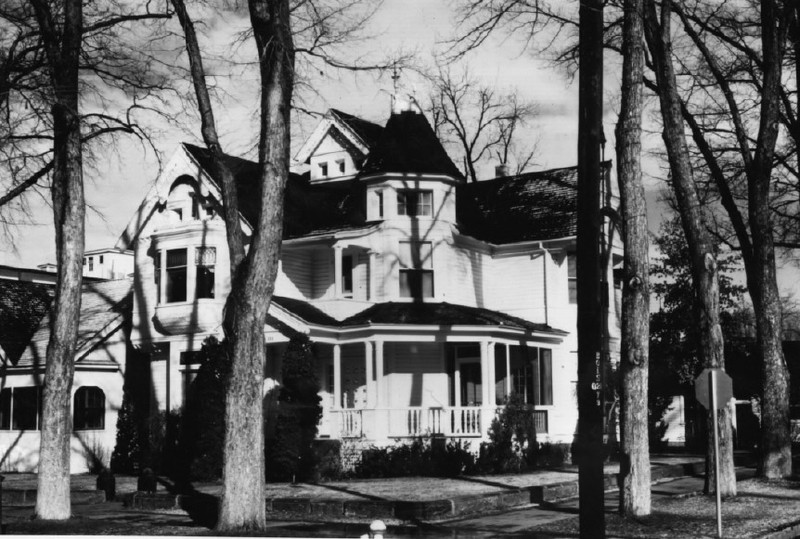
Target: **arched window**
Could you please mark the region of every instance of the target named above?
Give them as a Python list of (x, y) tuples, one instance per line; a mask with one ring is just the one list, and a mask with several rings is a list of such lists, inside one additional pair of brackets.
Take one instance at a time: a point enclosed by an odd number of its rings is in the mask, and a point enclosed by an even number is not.
[(100, 388), (91, 386), (85, 386), (77, 389), (74, 398), (74, 407), (73, 430), (100, 430), (104, 429), (105, 410), (105, 397), (104, 393)]

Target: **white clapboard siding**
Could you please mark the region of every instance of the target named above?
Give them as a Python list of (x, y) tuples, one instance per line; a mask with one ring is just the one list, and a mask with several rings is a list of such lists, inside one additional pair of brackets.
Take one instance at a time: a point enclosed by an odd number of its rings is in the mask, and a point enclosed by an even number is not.
[(410, 407), (446, 407), (448, 403), (448, 383), (442, 348), (439, 343), (387, 343), (386, 348), (390, 359), (387, 372), (388, 382), (389, 403), (393, 407), (401, 408)]
[(309, 298), (312, 296), (313, 286), (312, 269), (313, 271), (311, 251), (284, 251), (281, 258), (280, 268), (276, 279), (275, 292), (278, 295), (302, 298)]
[(312, 260), (312, 278), (313, 284), (312, 291), (310, 299), (325, 299), (333, 296), (334, 284), (333, 274), (334, 268), (333, 249), (324, 251), (323, 250), (313, 251)]

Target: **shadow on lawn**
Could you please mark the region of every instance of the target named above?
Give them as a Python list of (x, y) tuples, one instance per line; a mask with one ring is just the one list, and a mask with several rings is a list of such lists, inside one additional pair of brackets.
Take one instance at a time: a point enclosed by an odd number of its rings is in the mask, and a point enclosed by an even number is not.
[(172, 495), (181, 495), (180, 502), (180, 508), (184, 510), (195, 524), (211, 529), (215, 528), (218, 520), (219, 504), (219, 500), (216, 496), (199, 491), (190, 483), (172, 482), (159, 476), (158, 481)]

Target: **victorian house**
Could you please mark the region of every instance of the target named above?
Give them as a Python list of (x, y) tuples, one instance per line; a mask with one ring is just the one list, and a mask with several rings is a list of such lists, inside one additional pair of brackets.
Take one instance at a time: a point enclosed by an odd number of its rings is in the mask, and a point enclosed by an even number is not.
[[(484, 440), (493, 417), (513, 392), (534, 406), (539, 441), (572, 442), (577, 428), (577, 364), (575, 256), (577, 171), (574, 167), (508, 176), (467, 184), (419, 110), (394, 110), (384, 127), (332, 109), (297, 153), (297, 168), (287, 183), (281, 262), (264, 337), (267, 348), (265, 393), (280, 384), (281, 358), (290, 334), (304, 333), (314, 342), (324, 413), (318, 429), (321, 438), (362, 440), (379, 446), (431, 434), (476, 441)], [(76, 391), (88, 387), (75, 397), (75, 423), (93, 434), (90, 439), (76, 435), (76, 454), (111, 455), (127, 360), (145, 363), (153, 410), (180, 409), (188, 387), (199, 369), (198, 352), (207, 336), (222, 338), (222, 309), (231, 285), (220, 189), (205, 148), (183, 143), (170, 159), (120, 237), (115, 253), (133, 253), (133, 268), (114, 258), (114, 268), (133, 275), (129, 280), (90, 283), (84, 297), (96, 310), (84, 312), (85, 346), (76, 366)], [(236, 175), (243, 231), (248, 237), (256, 220), (258, 187), (255, 163), (232, 156), (227, 158)], [(4, 360), (7, 385), (38, 386), (36, 365), (48, 332), (45, 316), (33, 342), (13, 363)], [(19, 457), (21, 433), (14, 428), (15, 415), (0, 393), (0, 450)], [(619, 346), (618, 300), (610, 284), (605, 322), (612, 360)], [(613, 284), (613, 268), (621, 259), (617, 244), (607, 247), (607, 281)], [(31, 469), (36, 459), (7, 458), (6, 469)], [(105, 265), (112, 253), (97, 251), (86, 264)], [(25, 455), (36, 455), (36, 440), (25, 444)], [(76, 456), (72, 471), (84, 469)]]
[[(426, 434), (475, 439), (485, 438), (491, 419), (513, 391), (534, 406), (539, 439), (571, 443), (576, 430), (576, 313), (575, 290), (576, 168), (563, 168), (467, 184), (420, 111), (395, 111), (383, 127), (332, 109), (299, 151), (300, 173), (292, 174), (287, 187), (281, 263), (264, 338), (267, 344), (266, 389), (280, 383), (280, 360), (290, 331), (305, 333), (315, 343), (324, 413), (319, 429), (320, 437), (361, 439), (382, 445)], [(132, 345), (149, 356), (154, 401), (161, 410), (178, 408), (197, 369), (196, 353), (208, 335), (221, 336), (222, 308), (230, 286), (224, 224), (220, 214), (221, 195), (205, 148), (182, 144), (133, 218), (116, 247), (135, 251)], [(257, 189), (254, 163), (231, 156), (241, 204), (241, 227), (251, 235)], [(616, 301), (610, 301), (608, 321), (611, 350), (618, 349)], [(609, 270), (618, 259), (618, 251), (609, 261)]]

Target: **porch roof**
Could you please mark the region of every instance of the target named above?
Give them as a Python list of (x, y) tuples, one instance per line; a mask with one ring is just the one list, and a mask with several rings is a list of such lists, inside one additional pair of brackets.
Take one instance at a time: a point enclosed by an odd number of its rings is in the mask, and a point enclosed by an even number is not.
[(458, 326), (479, 326), (500, 327), (540, 333), (548, 333), (558, 337), (568, 333), (545, 324), (532, 322), (504, 313), (487, 309), (443, 302), (389, 302), (379, 303), (341, 321), (335, 319), (306, 301), (278, 296), (274, 296), (273, 301), (284, 309), (308, 324), (343, 329), (369, 325)]

